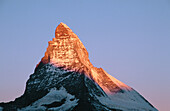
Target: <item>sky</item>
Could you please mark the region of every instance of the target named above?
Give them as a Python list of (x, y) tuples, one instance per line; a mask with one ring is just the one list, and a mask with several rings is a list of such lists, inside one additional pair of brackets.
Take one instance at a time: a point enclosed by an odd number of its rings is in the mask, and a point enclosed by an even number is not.
[(140, 93), (143, 96), (160, 111), (166, 111), (170, 110), (169, 102), (170, 96), (170, 0), (92, 0), (61, 0), (63, 1), (55, 0), (14, 0), (0, 0), (0, 62), (1, 60), (0, 69), (0, 102), (5, 102), (13, 100), (17, 97), (21, 96), (24, 92), (26, 83), (29, 77), (29, 75), (33, 73), (36, 66), (43, 56), (50, 40), (55, 37), (55, 29), (60, 22), (67, 24), (80, 39), (83, 43), (89, 53), (90, 60), (94, 66), (103, 68), (107, 72), (119, 80), (130, 86)]

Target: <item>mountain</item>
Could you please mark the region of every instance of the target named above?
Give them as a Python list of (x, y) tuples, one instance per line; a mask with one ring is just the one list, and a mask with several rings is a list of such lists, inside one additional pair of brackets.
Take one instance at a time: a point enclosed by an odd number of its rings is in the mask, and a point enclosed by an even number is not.
[(44, 56), (36, 67), (33, 74), (31, 74), (26, 84), (26, 88), (24, 93), (21, 97), (17, 98), (13, 101), (6, 103), (0, 103), (0, 110), (9, 111), (157, 111), (148, 101), (132, 88), (126, 85), (110, 75), (105, 71), (101, 68), (94, 67), (89, 60), (88, 53), (86, 49), (76, 34), (74, 34), (70, 28), (64, 23), (60, 23), (56, 29), (55, 34), (55, 38), (51, 41), (49, 41), (49, 44)]

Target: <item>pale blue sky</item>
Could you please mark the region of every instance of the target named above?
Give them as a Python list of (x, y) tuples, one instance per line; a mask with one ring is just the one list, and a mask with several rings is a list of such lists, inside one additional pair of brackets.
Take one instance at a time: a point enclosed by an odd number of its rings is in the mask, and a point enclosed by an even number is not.
[(44, 55), (45, 52), (48, 45), (48, 41), (52, 40), (55, 34), (55, 29), (60, 22), (67, 24), (79, 37), (89, 52), (90, 59), (94, 66), (101, 67), (107, 72), (121, 81), (135, 89), (157, 108), (162, 111), (166, 111), (170, 110), (169, 102), (170, 94), (170, 0), (92, 0), (86, 0), (82, 1), (78, 0), (65, 0), (61, 1), (57, 0), (14, 0), (0, 0), (0, 62), (1, 60), (0, 69), (0, 101), (8, 101), (20, 96), (23, 92), (25, 87), (26, 81), (33, 72), (36, 65)]

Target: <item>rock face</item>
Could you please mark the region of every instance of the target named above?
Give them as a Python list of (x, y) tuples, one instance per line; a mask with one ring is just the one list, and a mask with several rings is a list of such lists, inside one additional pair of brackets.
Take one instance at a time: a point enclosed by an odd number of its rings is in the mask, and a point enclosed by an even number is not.
[[(76, 34), (74, 34), (70, 28), (65, 24), (64, 23), (60, 23), (55, 32), (55, 39), (54, 37), (52, 41), (49, 41), (49, 45), (46, 52), (45, 51), (45, 55), (42, 59), (41, 62), (45, 64), (49, 63), (52, 64), (57, 67), (62, 67), (66, 70), (73, 71), (85, 74), (88, 77), (92, 79), (97, 83), (101, 85), (99, 86), (108, 93), (113, 93), (121, 90), (121, 88), (108, 77), (106, 72), (101, 68), (97, 68), (92, 65), (89, 60), (88, 53), (86, 49)], [(129, 87), (124, 84), (120, 82), (119, 83), (124, 86), (124, 88), (130, 89), (130, 87)]]
[(84, 46), (77, 36), (77, 35), (73, 33), (71, 29), (66, 25), (64, 23), (60, 23), (58, 27), (56, 28), (55, 35), (55, 39), (54, 37), (52, 41), (49, 41), (49, 45), (46, 52), (45, 51), (45, 55), (42, 59), (42, 62), (45, 63), (49, 63), (53, 64), (58, 67), (63, 67), (66, 69), (67, 69), (78, 72), (86, 71), (87, 73), (87, 69), (88, 69), (93, 66), (92, 65), (89, 60), (88, 55), (88, 53)]
[(78, 37), (72, 31), (66, 24), (60, 23), (56, 29), (55, 34), (55, 38), (51, 41), (50, 41), (45, 55), (40, 62), (36, 67), (34, 73), (30, 75), (30, 77), (26, 84), (26, 89), (23, 95), (14, 101), (7, 103), (0, 103), (0, 110), (9, 111), (16, 111), (14, 110), (23, 111), (69, 111), (73, 110), (74, 111), (122, 111), (120, 110), (131, 111), (133, 110), (138, 111), (157, 111), (153, 106), (138, 93), (130, 87), (121, 82), (105, 72), (102, 68), (97, 68), (92, 65), (88, 57), (88, 53), (86, 49)]

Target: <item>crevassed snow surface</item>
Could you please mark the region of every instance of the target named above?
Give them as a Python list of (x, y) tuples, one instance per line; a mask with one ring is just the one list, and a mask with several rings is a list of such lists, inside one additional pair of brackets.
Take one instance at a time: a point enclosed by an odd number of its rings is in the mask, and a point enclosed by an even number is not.
[(49, 93), (47, 95), (40, 99), (34, 102), (33, 104), (21, 109), (18, 109), (18, 111), (33, 111), (44, 110), (48, 109), (44, 106), (42, 105), (46, 104), (50, 104), (54, 102), (59, 102), (63, 100), (64, 98), (65, 100), (64, 104), (63, 104), (60, 106), (56, 107), (48, 108), (49, 111), (51, 110), (52, 111), (63, 111), (67, 110), (71, 108), (74, 108), (78, 103), (77, 104), (78, 100), (79, 99), (74, 98), (76, 97), (72, 95), (68, 93), (67, 93), (66, 89), (63, 87), (62, 87), (58, 90), (55, 88), (51, 89)]
[(111, 108), (120, 109), (120, 110), (131, 111), (133, 110), (138, 111), (138, 110), (143, 111), (158, 111), (154, 108), (142, 98), (141, 97), (135, 90), (130, 90), (132, 91), (126, 91), (123, 93), (118, 93), (111, 95), (109, 95), (109, 98), (103, 97), (97, 97), (100, 102), (105, 105)]

